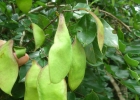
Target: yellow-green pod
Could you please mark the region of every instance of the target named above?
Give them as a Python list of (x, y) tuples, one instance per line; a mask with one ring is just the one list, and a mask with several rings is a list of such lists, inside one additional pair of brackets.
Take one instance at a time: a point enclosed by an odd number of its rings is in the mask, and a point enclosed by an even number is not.
[(55, 35), (54, 42), (54, 43), (50, 49), (49, 54), (49, 59), (48, 61), (50, 73), (50, 78), (51, 82), (56, 83), (60, 82), (61, 80), (65, 78), (65, 77), (68, 73), (69, 71), (72, 58), (71, 40), (69, 34), (68, 30), (66, 26), (65, 21), (63, 14), (60, 14), (59, 17), (58, 27)]
[(32, 24), (33, 32), (35, 44), (35, 50), (41, 47), (43, 44), (45, 40), (45, 34), (43, 30), (37, 25), (33, 23)]
[(4, 44), (0, 47), (0, 89), (6, 93), (10, 95), (11, 95), (11, 91), (16, 80), (18, 76), (18, 65), (14, 56), (13, 53), (12, 48), (13, 50), (12, 46), (13, 48), (13, 42), (14, 41), (10, 40)]
[(27, 74), (25, 78), (25, 93), (24, 100), (39, 100), (39, 98), (37, 90), (37, 78), (39, 74), (40, 70), (41, 72), (41, 67), (40, 67), (35, 60), (34, 62), (33, 60), (32, 65)]
[(32, 4), (32, 0), (16, 0), (16, 3), (19, 9), (24, 13), (28, 13), (31, 8)]
[(67, 88), (66, 83), (64, 79), (60, 81), (61, 82), (54, 84), (55, 83), (51, 83), (49, 75), (49, 67), (47, 66), (45, 66), (41, 71), (38, 77), (37, 87), (39, 95), (39, 100), (67, 100)]
[(72, 62), (70, 70), (68, 77), (68, 82), (69, 86), (72, 91), (76, 89), (80, 84), (82, 81), (84, 77), (86, 65), (86, 57), (84, 49), (80, 42), (79, 42), (77, 38), (75, 38), (74, 43), (72, 45), (72, 54), (73, 52), (72, 57)]

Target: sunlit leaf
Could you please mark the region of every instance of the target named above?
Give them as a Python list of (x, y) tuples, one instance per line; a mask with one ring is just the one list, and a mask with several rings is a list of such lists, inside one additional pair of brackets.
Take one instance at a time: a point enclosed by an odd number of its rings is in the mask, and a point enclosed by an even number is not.
[(121, 31), (120, 27), (117, 31), (118, 38), (123, 41), (124, 41), (124, 33)]
[(138, 61), (133, 59), (128, 56), (128, 54), (125, 54), (124, 59), (127, 63), (128, 64), (134, 67), (138, 66), (139, 62)]
[(105, 35), (104, 42), (107, 46), (112, 47), (118, 48), (118, 38), (117, 34), (114, 34), (112, 33), (113, 29), (106, 21), (102, 19), (102, 22), (104, 26), (104, 33)]
[(17, 5), (22, 12), (27, 13), (28, 13), (28, 12), (31, 8), (32, 4), (32, 0), (16, 0)]
[(130, 72), (133, 78), (134, 77), (138, 82), (140, 79), (140, 78), (137, 72), (134, 71), (130, 69), (128, 69)]
[(119, 40), (119, 50), (122, 52), (124, 52), (126, 47), (126, 45)]
[(18, 74), (18, 65), (14, 57), (12, 49), (13, 45), (13, 41), (11, 40), (10, 40), (4, 44), (0, 49), (0, 88), (6, 93), (10, 95), (11, 95), (11, 90), (17, 78)]
[(140, 4), (140, 0), (134, 0), (134, 2)]

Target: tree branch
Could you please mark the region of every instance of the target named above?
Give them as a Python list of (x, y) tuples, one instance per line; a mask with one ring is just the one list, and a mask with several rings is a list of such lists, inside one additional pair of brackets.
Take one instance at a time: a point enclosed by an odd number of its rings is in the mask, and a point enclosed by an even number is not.
[(101, 12), (106, 14), (116, 20), (121, 24), (129, 31), (131, 32), (131, 31), (130, 27), (123, 22), (119, 19), (110, 13), (106, 11), (102, 10), (98, 10)]
[(45, 30), (54, 22), (56, 21), (54, 20), (56, 20), (58, 16), (57, 16), (52, 20), (51, 20), (49, 24), (44, 28), (42, 29)]
[[(33, 9), (28, 12), (29, 13), (31, 13), (43, 10), (45, 8), (43, 6), (39, 6), (39, 7)], [(27, 15), (25, 14), (24, 14), (20, 16), (19, 15), (18, 20), (24, 19), (23, 18)], [(55, 7), (55, 5), (52, 5), (48, 3), (46, 3), (45, 6), (48, 7)], [(65, 7), (65, 5), (60, 5), (60, 7)]]
[(107, 71), (107, 74), (110, 78), (110, 82), (111, 82), (114, 88), (115, 89), (120, 100), (125, 100), (125, 99), (122, 95), (121, 91), (118, 85), (115, 81), (111, 74), (110, 75)]
[[(119, 19), (110, 13), (106, 11), (102, 10), (98, 10), (103, 13), (104, 13), (109, 16), (116, 20), (121, 24), (129, 31), (131, 32), (131, 31), (130, 27), (123, 22)], [(29, 13), (33, 13), (34, 12), (43, 10), (45, 8), (42, 6), (38, 6), (40, 7), (35, 8), (28, 12)], [(45, 6), (48, 7), (55, 7), (55, 5), (48, 3), (46, 3)], [(18, 20), (24, 19), (23, 18), (27, 15), (24, 14), (20, 16), (19, 15)], [(67, 5), (58, 5), (61, 7), (65, 7)], [(73, 10), (69, 10), (67, 11), (71, 11)], [(93, 8), (94, 10), (96, 9), (94, 8)], [(68, 10), (63, 10), (66, 11)]]

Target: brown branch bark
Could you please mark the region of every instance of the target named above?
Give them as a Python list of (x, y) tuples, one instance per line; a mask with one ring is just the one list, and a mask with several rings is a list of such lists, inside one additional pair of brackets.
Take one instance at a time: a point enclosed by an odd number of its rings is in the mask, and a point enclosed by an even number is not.
[(113, 86), (116, 91), (119, 98), (119, 100), (125, 100), (125, 99), (122, 94), (120, 88), (116, 82), (115, 81), (111, 74), (110, 74), (107, 72), (108, 77), (109, 75), (110, 81), (111, 82)]
[(104, 13), (109, 16), (118, 21), (118, 23), (122, 24), (127, 30), (131, 32), (131, 31), (130, 27), (123, 22), (119, 19), (110, 13), (106, 11), (102, 10), (98, 10), (103, 13)]

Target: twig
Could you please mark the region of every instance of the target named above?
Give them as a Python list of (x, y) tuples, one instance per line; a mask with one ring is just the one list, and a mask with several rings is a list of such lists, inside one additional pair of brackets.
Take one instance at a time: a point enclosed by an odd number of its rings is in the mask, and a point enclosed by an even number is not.
[(112, 76), (112, 75), (107, 72), (107, 74), (110, 78), (110, 81), (115, 89), (119, 98), (119, 100), (125, 100), (125, 99), (122, 95), (121, 91), (119, 87)]
[(15, 5), (12, 3), (11, 3), (13, 14), (17, 13), (16, 12), (15, 9)]
[[(35, 8), (28, 12), (29, 13), (33, 13), (34, 12), (43, 10), (45, 8), (42, 6), (38, 6), (40, 7)], [(20, 16), (19, 15), (18, 20), (24, 19), (23, 18), (27, 15), (24, 14)], [(44, 5), (47, 7), (55, 7), (55, 5), (51, 5), (47, 3)], [(60, 7), (65, 7), (65, 5), (60, 5)]]
[(22, 46), (24, 37), (25, 37), (25, 31), (23, 31), (20, 41), (20, 46)]
[(128, 100), (128, 91), (126, 86), (122, 85), (121, 86), (121, 90), (126, 99), (127, 100)]
[[(119, 19), (110, 13), (106, 11), (102, 10), (98, 10), (103, 13), (104, 13), (109, 16), (116, 20), (121, 24), (129, 31), (131, 32), (131, 31), (130, 27), (123, 22)], [(45, 8), (42, 6), (38, 6), (40, 7), (35, 8), (28, 12), (29, 13), (33, 13), (34, 12), (43, 10)], [(24, 19), (23, 18), (27, 15), (24, 14), (20, 16), (19, 15), (18, 20)], [(46, 3), (45, 6), (48, 7), (55, 7), (55, 5), (52, 5), (48, 3)], [(58, 5), (61, 7), (65, 7), (67, 5)], [(65, 12), (68, 11), (72, 11), (72, 10), (64, 10)], [(73, 10), (73, 12), (74, 11), (76, 10)], [(95, 9), (94, 7), (93, 9)]]
[(58, 16), (57, 16), (52, 20), (50, 22), (43, 30), (46, 30), (54, 21), (55, 23), (55, 19), (56, 20)]
[(104, 13), (109, 16), (116, 20), (121, 24), (129, 31), (131, 32), (131, 31), (130, 27), (123, 22), (119, 19), (110, 13), (106, 11), (102, 10), (98, 10), (103, 13)]

